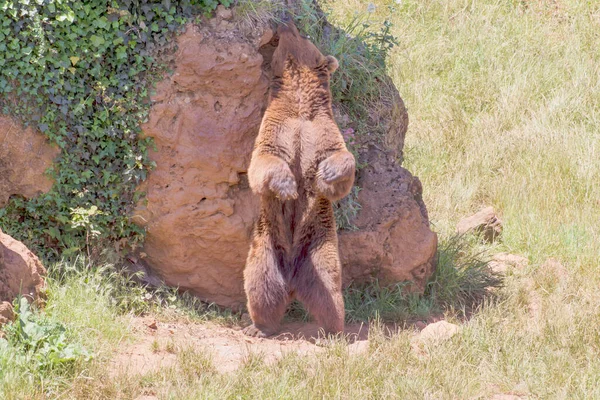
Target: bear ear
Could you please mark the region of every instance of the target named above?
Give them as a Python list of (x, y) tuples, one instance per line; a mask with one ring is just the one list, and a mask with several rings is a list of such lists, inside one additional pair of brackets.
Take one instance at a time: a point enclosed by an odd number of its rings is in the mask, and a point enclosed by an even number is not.
[(332, 55), (328, 55), (326, 58), (327, 62), (327, 67), (330, 73), (331, 73), (335, 72), (338, 68), (339, 67), (339, 63), (337, 59), (333, 56)]

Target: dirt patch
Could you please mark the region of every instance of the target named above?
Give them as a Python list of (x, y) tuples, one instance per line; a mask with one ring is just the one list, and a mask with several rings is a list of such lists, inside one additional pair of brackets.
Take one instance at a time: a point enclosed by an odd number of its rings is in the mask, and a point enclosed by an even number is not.
[[(160, 322), (150, 318), (137, 318), (132, 321), (134, 334), (138, 338), (136, 343), (121, 348), (111, 362), (112, 375), (117, 376), (122, 374), (143, 375), (176, 365), (178, 352), (192, 348), (197, 352), (205, 352), (210, 355), (213, 365), (218, 372), (225, 373), (234, 371), (243, 365), (252, 355), (260, 355), (265, 363), (274, 363), (290, 352), (302, 355), (314, 354), (325, 350), (319, 339), (319, 327), (312, 323), (299, 322), (285, 323), (279, 335), (266, 339), (255, 338), (244, 335), (239, 327), (230, 328), (211, 323)], [(367, 324), (352, 324), (346, 326), (344, 334), (349, 344), (348, 348), (349, 354), (358, 354), (368, 349), (368, 334), (369, 328)]]

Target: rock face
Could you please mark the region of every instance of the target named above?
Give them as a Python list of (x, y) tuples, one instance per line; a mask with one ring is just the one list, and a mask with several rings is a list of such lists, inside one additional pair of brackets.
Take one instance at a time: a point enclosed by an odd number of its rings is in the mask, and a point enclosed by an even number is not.
[(384, 284), (411, 280), (419, 291), (423, 291), (427, 280), (434, 270), (437, 245), (437, 235), (430, 230), (427, 212), (421, 197), (422, 189), (420, 181), (406, 170), (397, 165), (392, 154), (380, 151), (372, 147), (365, 155), (365, 160), (368, 166), (360, 172), (357, 184), (362, 189), (358, 196), (362, 209), (354, 222), (358, 231), (342, 231), (339, 235), (339, 248), (344, 270), (344, 283), (364, 282), (376, 277)]
[(53, 182), (45, 173), (60, 152), (58, 148), (50, 145), (41, 133), (31, 128), (24, 128), (20, 123), (9, 117), (0, 115), (0, 208), (4, 207), (11, 195), (21, 195), (29, 199), (49, 190), (52, 186)]
[[(154, 138), (158, 150), (150, 155), (157, 165), (141, 188), (148, 195), (136, 208), (134, 220), (148, 230), (141, 261), (169, 285), (192, 291), (202, 299), (224, 306), (237, 308), (245, 303), (243, 288), (243, 272), (254, 221), (258, 214), (258, 200), (248, 188), (246, 173), (253, 145), (267, 101), (270, 57), (273, 50), (272, 31), (267, 27), (256, 32), (246, 32), (230, 19), (217, 16), (203, 29), (190, 25), (178, 39), (178, 49), (174, 61), (174, 74), (158, 85), (148, 123), (143, 126), (144, 133)], [(429, 228), (425, 208), (420, 198), (421, 188), (419, 181), (394, 162), (394, 155), (373, 148), (365, 156), (370, 166), (362, 171), (358, 182), (363, 189), (359, 195), (363, 210), (356, 221), (359, 231), (340, 234), (340, 250), (344, 267), (344, 283), (362, 281), (376, 277), (388, 282), (412, 280), (420, 290), (433, 270), (437, 238)], [(402, 104), (391, 109), (394, 115), (389, 127), (386, 141), (397, 153), (406, 132), (406, 112)], [(392, 139), (395, 131), (399, 139)]]
[(158, 85), (149, 121), (143, 128), (145, 134), (154, 138), (158, 150), (150, 155), (157, 165), (141, 189), (147, 192), (146, 204), (141, 204), (136, 211), (136, 221), (146, 226), (148, 235), (143, 249), (147, 255), (146, 262), (170, 285), (192, 290), (202, 298), (226, 306), (236, 306), (243, 302), (242, 274), (249, 245), (249, 240), (258, 202), (251, 194), (245, 175), (253, 145), (267, 100), (268, 80), (261, 68), (264, 59), (258, 51), (259, 36), (246, 35), (230, 30), (230, 24), (224, 22), (209, 29), (201, 30), (191, 24), (178, 39), (174, 74)]
[(43, 277), (47, 272), (37, 257), (22, 243), (5, 234), (0, 231), (0, 325), (10, 320), (13, 316), (11, 303), (17, 296), (22, 295), (31, 301), (39, 301), (44, 294), (45, 283)]

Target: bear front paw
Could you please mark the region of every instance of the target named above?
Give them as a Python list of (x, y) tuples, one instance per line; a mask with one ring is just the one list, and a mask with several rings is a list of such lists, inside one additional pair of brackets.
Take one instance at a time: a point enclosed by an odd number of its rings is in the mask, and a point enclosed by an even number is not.
[(346, 151), (342, 152), (336, 153), (322, 161), (319, 165), (317, 177), (327, 184), (332, 184), (336, 182), (346, 180), (354, 176), (355, 164), (354, 156)]
[(276, 197), (283, 201), (291, 200), (296, 199), (298, 195), (297, 190), (297, 186), (296, 182), (294, 178), (291, 173), (280, 177), (275, 177), (271, 179), (269, 186), (270, 190), (276, 195)]

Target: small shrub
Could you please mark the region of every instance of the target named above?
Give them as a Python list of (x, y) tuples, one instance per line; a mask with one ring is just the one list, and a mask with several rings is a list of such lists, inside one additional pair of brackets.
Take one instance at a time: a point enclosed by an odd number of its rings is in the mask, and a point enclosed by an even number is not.
[(65, 369), (80, 361), (89, 361), (93, 356), (78, 343), (72, 342), (67, 334), (65, 326), (44, 316), (34, 312), (26, 299), (22, 297), (15, 301), (15, 308), (16, 320), (5, 328), (6, 339), (0, 339), (0, 352), (12, 352), (17, 359), (14, 364), (26, 364), (31, 371), (41, 373), (49, 371)]

